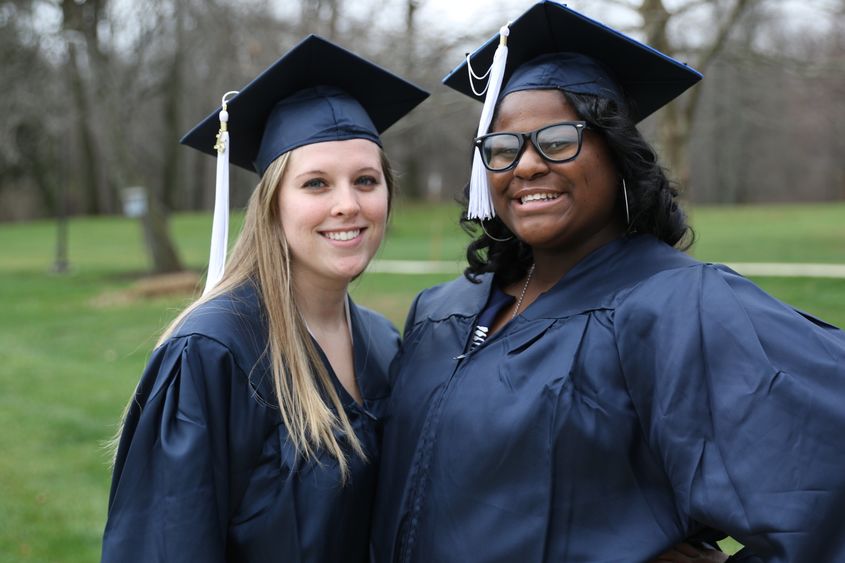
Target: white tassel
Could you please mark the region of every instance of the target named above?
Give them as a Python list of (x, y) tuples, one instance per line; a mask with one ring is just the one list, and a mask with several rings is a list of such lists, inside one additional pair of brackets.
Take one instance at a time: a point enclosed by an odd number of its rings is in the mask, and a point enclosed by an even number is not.
[(228, 92), (223, 96), (222, 109), (219, 114), (220, 126), (215, 145), (218, 154), (217, 158), (215, 200), (208, 271), (203, 295), (207, 294), (220, 280), (223, 276), (227, 253), (228, 241), (229, 207), (229, 142), (227, 101), (229, 96), (237, 94), (237, 92)]
[[(490, 75), (485, 99), (477, 132), (477, 136), (481, 136), (487, 133), (490, 126), (498, 97), (502, 84), (508, 55), (507, 39), (509, 32), (508, 26), (503, 26), (500, 30), (500, 42), (495, 52), (489, 74)], [(492, 219), (495, 215), (487, 175), (487, 171), (482, 162), (480, 149), (476, 147), (473, 158), (469, 192), (469, 198), (467, 215), (469, 219), (477, 218), (483, 220)], [(471, 82), (473, 73), (470, 68)]]

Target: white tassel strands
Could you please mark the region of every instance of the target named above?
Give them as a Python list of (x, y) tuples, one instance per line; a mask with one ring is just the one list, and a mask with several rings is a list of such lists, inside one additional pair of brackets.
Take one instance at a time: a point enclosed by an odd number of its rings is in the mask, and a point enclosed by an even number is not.
[[(491, 123), (496, 104), (501, 88), (508, 55), (507, 39), (509, 32), (508, 26), (503, 26), (500, 30), (500, 42), (495, 52), (489, 74), (489, 81), (486, 87), (486, 95), (476, 136), (481, 136), (487, 133)], [(487, 171), (482, 162), (480, 149), (476, 148), (474, 153), (470, 180), (468, 210), (467, 214), (468, 218), (486, 220), (495, 217), (487, 176)], [(470, 67), (470, 83), (475, 77)]]
[(228, 126), (229, 115), (227, 109), (228, 98), (237, 94), (234, 90), (223, 95), (222, 102), (222, 109), (219, 114), (220, 126), (215, 145), (217, 152), (215, 200), (208, 271), (203, 295), (207, 294), (220, 280), (223, 276), (227, 253), (228, 243), (229, 201), (229, 156), (230, 148)]

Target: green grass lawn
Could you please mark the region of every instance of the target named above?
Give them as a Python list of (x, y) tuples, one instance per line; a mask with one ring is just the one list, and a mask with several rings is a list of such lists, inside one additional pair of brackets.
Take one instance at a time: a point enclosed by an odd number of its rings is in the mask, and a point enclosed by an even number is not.
[[(147, 268), (139, 224), (119, 217), (72, 220), (69, 231), (71, 273), (59, 276), (48, 273), (53, 260), (55, 227), (51, 222), (0, 225), (0, 438), (0, 562), (87, 562), (97, 560), (108, 492), (109, 470), (103, 443), (112, 435), (119, 415), (136, 382), (159, 332), (189, 299), (184, 296), (135, 301), (110, 298), (129, 287)], [(699, 239), (692, 253), (706, 261), (791, 261), (845, 263), (845, 204), (727, 208), (698, 208), (692, 215)], [(380, 258), (455, 261), (457, 273), (467, 237), (456, 227), (457, 207), (450, 205), (408, 204), (399, 202)], [(383, 312), (401, 327), (407, 307), (417, 290), (448, 279), (449, 275), (405, 276), (369, 273), (354, 283), (352, 291), (357, 301)], [(781, 279), (756, 279), (767, 290), (794, 305), (840, 325), (845, 325), (845, 280)], [(206, 261), (210, 217), (204, 214), (176, 216), (171, 227), (186, 265), (199, 271)]]
[(845, 203), (824, 203), (819, 204), (719, 207), (706, 207), (694, 208), (690, 214), (692, 224), (697, 234), (697, 240), (691, 253), (704, 261), (732, 262), (762, 262), (845, 263)]

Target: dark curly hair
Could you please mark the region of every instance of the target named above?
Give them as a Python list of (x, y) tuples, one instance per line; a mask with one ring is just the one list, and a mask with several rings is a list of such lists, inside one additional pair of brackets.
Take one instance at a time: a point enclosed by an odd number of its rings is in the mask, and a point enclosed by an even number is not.
[[(605, 141), (617, 170), (626, 181), (630, 218), (628, 232), (647, 233), (672, 246), (676, 246), (684, 250), (690, 247), (695, 235), (687, 222), (686, 215), (677, 203), (678, 189), (668, 178), (658, 162), (656, 153), (643, 137), (626, 109), (610, 99), (588, 94), (579, 94), (561, 91), (580, 118), (588, 123), (592, 131), (598, 132)], [(468, 265), (463, 274), (471, 281), (477, 282), (479, 274), (494, 272), (500, 284), (504, 286), (524, 277), (533, 260), (531, 248), (515, 237), (499, 218), (485, 222), (485, 228), (492, 237), (506, 240), (502, 242), (494, 240), (481, 229), (478, 221), (467, 219), (468, 184), (464, 189), (461, 227), (475, 239), (468, 245), (466, 254)]]

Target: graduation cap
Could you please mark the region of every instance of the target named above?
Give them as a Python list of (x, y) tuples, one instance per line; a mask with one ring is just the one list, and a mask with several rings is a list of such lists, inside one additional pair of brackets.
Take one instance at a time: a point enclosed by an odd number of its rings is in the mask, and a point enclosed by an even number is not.
[(217, 180), (211, 254), (205, 292), (209, 291), (222, 277), (228, 237), (228, 162), (262, 175), (273, 161), (286, 152), (308, 144), (354, 139), (366, 139), (381, 145), (379, 135), (424, 100), (428, 93), (396, 75), (318, 36), (309, 35), (241, 90), (226, 93), (219, 108), (205, 118), (181, 139), (181, 143), (217, 157)]
[[(459, 92), (485, 102), (477, 136), (487, 133), (497, 101), (511, 92), (534, 89), (557, 89), (578, 93), (592, 94), (612, 99), (627, 108), (634, 121), (640, 121), (678, 96), (701, 79), (702, 75), (690, 67), (597, 21), (591, 19), (557, 2), (547, 0), (536, 4), (477, 49), (443, 79), (443, 83)], [(476, 149), (470, 185), (469, 217), (484, 219), (494, 217), (485, 170)], [(489, 75), (488, 83), (481, 91), (475, 84)], [(489, 68), (487, 74), (480, 76), (473, 69)]]

